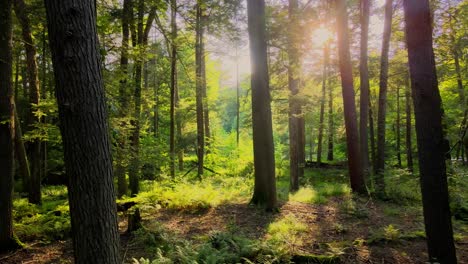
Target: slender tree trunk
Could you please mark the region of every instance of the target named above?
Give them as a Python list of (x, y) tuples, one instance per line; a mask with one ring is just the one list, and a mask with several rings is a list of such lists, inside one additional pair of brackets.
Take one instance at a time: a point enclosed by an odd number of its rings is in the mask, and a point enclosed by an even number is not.
[(359, 147), (359, 138), (355, 100), (352, 67), (349, 47), (348, 26), (348, 16), (346, 8), (346, 4), (344, 0), (337, 0), (336, 3), (338, 46), (342, 87), (346, 133), (348, 165), (351, 184), (351, 187), (354, 192), (365, 192), (364, 178)]
[(371, 162), (374, 172), (375, 175), (376, 173), (376, 153), (375, 134), (374, 117), (373, 113), (372, 102), (370, 98), (369, 98), (368, 104), (369, 102), (369, 113), (368, 111), (369, 117), (369, 131), (371, 159), (372, 162)]
[[(130, 32), (129, 28), (130, 20), (130, 12), (133, 12), (131, 0), (124, 0), (123, 2), (122, 19), (121, 17), (122, 25), (122, 43), (120, 63), (120, 68), (122, 76), (119, 87), (119, 118), (125, 118), (128, 114), (128, 109), (129, 105), (128, 100), (129, 96), (128, 89), (128, 65), (129, 61), (128, 58), (129, 40)], [(118, 137), (118, 146), (116, 152), (116, 166), (115, 173), (117, 177), (118, 185), (118, 197), (120, 198), (127, 193), (128, 187), (126, 176), (126, 160), (127, 136), (127, 132), (123, 131)], [(128, 125), (123, 121), (122, 126)]]
[[(134, 100), (133, 126), (131, 138), (131, 155), (129, 169), (129, 186), (132, 197), (139, 193), (139, 175), (140, 161), (139, 157), (140, 129), (141, 103), (142, 76), (143, 66), (143, 59), (141, 53), (137, 59), (136, 57), (135, 66), (135, 77)], [(144, 0), (138, 0), (137, 30), (137, 46), (140, 50), (144, 49), (143, 37), (144, 31), (143, 33), (144, 14), (145, 4)]]
[(370, 170), (369, 156), (368, 135), (369, 91), (369, 82), (368, 59), (368, 37), (370, 4), (369, 0), (360, 0), (360, 19), (361, 29), (360, 52), (360, 125), (360, 146), (362, 166), (366, 177), (368, 177)]
[(0, 147), (0, 167), (2, 168), (0, 174), (0, 251), (6, 251), (14, 248), (18, 245), (15, 240), (13, 233), (12, 212), (14, 161), (14, 143), (15, 137), (14, 132), (15, 128), (14, 109), (14, 102), (12, 86), (12, 17), (11, 19), (12, 4), (11, 0), (4, 0), (0, 6), (0, 121)]
[(406, 149), (407, 167), (410, 172), (413, 172), (413, 162), (412, 143), (412, 129), (411, 118), (412, 120), (411, 113), (411, 101), (410, 103), (411, 97), (410, 93), (411, 91), (411, 82), (410, 77), (408, 72), (407, 81), (407, 83), (405, 91), (405, 101), (406, 107), (405, 105), (406, 115)]
[(202, 6), (201, 11), (200, 24), (200, 53), (201, 59), (200, 64), (201, 70), (201, 84), (202, 88), (203, 108), (203, 112), (205, 142), (206, 146), (209, 146), (211, 135), (209, 115), (209, 109), (207, 92), (206, 69), (206, 57), (207, 55), (205, 49), (205, 29), (207, 26), (207, 19), (204, 13), (205, 10)]
[(375, 182), (376, 184), (376, 191), (383, 194), (385, 190), (384, 172), (385, 166), (385, 145), (386, 119), (388, 80), (388, 57), (390, 41), (393, 9), (392, 5), (394, 0), (386, 0), (385, 9), (384, 31), (383, 35), (381, 57), (381, 65), (379, 89), (378, 119), (377, 122), (377, 162)]
[(15, 133), (15, 155), (17, 160), (19, 164), (20, 172), (22, 177), (23, 185), (23, 192), (27, 192), (29, 188), (30, 174), (30, 168), (24, 143), (23, 138), (22, 130), (21, 128), (19, 119), (18, 114), (15, 107), (14, 111), (15, 119)]
[(324, 126), (324, 120), (326, 89), (326, 85), (328, 77), (328, 72), (327, 74), (328, 68), (329, 52), (327, 44), (325, 44), (324, 47), (324, 61), (323, 65), (322, 84), (322, 91), (320, 108), (319, 129), (318, 139), (317, 156), (317, 161), (318, 165), (320, 165), (322, 161), (321, 156), (322, 158), (322, 146)]
[(204, 116), (203, 93), (203, 87), (202, 64), (203, 56), (201, 47), (202, 43), (202, 6), (204, 3), (200, 0), (197, 1), (196, 28), (196, 90), (196, 105), (197, 127), (197, 147), (198, 169), (198, 177), (201, 181), (203, 175), (204, 157), (204, 146), (205, 142), (204, 127)]
[(236, 45), (236, 140), (237, 148), (239, 148), (240, 136), (240, 94), (239, 75), (239, 63), (238, 52), (238, 48)]
[[(42, 86), (41, 91), (41, 99), (46, 101), (47, 97), (47, 74), (46, 76), (47, 70), (47, 55), (46, 51), (47, 47), (47, 38), (46, 34), (47, 32), (46, 25), (43, 25), (42, 38), (42, 61), (41, 63), (42, 67), (41, 82)], [(47, 141), (45, 141), (41, 143), (42, 148), (41, 153), (42, 172), (41, 175), (45, 177), (46, 177), (48, 172), (48, 146)], [(49, 122), (47, 117), (48, 116), (44, 117), (42, 121), (43, 123), (47, 123)]]
[(401, 168), (402, 166), (401, 155), (401, 142), (400, 123), (400, 87), (397, 87), (397, 107), (396, 112), (397, 110), (396, 125), (395, 129), (396, 141), (396, 146), (397, 156), (398, 168)]
[[(25, 46), (29, 88), (29, 101), (30, 103), (28, 123), (29, 129), (33, 130), (35, 125), (41, 122), (40, 118), (35, 115), (33, 105), (38, 105), (40, 100), (40, 93), (37, 62), (36, 59), (36, 50), (31, 31), (29, 18), (26, 12), (27, 10), (27, 6), (23, 0), (14, 0), (14, 9), (17, 17), (21, 25), (22, 31), (22, 35)], [(30, 143), (28, 149), (31, 168), (31, 175), (29, 183), (29, 203), (41, 204), (41, 142), (37, 139), (33, 139)]]
[(264, 206), (267, 210), (276, 210), (277, 204), (274, 151), (271, 108), (270, 104), (271, 100), (269, 86), (269, 79), (267, 57), (267, 50), (265, 30), (265, 0), (247, 1), (248, 19), (248, 25), (252, 73), (251, 77), (252, 97), (252, 118), (254, 157), (255, 178), (254, 185), (254, 192), (251, 202), (252, 204)]
[(111, 264), (120, 263), (119, 248), (119, 238), (111, 156), (105, 96), (101, 73), (101, 68), (96, 22), (96, 11), (95, 0), (64, 0), (58, 1), (46, 0), (45, 4), (47, 16), (49, 37), (56, 84), (56, 93), (59, 110), (60, 127), (64, 148), (64, 157), (66, 172), (69, 177), (68, 193), (69, 197), (75, 263), (80, 264), (90, 263)]
[(289, 0), (289, 40), (288, 55), (289, 59), (288, 76), (288, 83), (290, 92), (289, 103), (289, 130), (290, 174), (290, 191), (297, 191), (299, 188), (299, 180), (301, 176), (301, 152), (300, 148), (304, 148), (301, 145), (300, 119), (302, 116), (302, 112), (300, 103), (297, 97), (300, 89), (300, 71), (299, 36), (297, 30), (299, 21), (298, 14), (298, 0)]
[(333, 109), (333, 89), (329, 80), (328, 100), (329, 98), (328, 105), (328, 147), (327, 160), (329, 161), (333, 161), (334, 157), (334, 130)]
[(432, 27), (429, 0), (404, 0), (404, 6), (406, 26), (406, 33), (414, 108), (416, 120), (416, 128), (421, 187), (423, 202), (423, 209), (428, 248), (429, 261), (441, 263), (457, 263), (453, 235), (449, 202), (445, 159), (446, 149), (442, 124), (443, 113), (438, 86), (432, 42)]
[(171, 62), (171, 66), (170, 89), (170, 149), (170, 174), (172, 178), (175, 178), (175, 117), (176, 119), (175, 112), (176, 94), (177, 80), (177, 48), (176, 44), (177, 34), (177, 24), (176, 20), (177, 8), (177, 4), (176, 0), (171, 0)]

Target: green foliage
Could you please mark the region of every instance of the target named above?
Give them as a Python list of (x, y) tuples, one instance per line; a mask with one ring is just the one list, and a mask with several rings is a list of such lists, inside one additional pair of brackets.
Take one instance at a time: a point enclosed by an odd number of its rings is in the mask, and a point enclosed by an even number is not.
[(268, 226), (267, 233), (267, 244), (269, 245), (279, 252), (288, 253), (294, 252), (296, 248), (301, 246), (303, 243), (300, 234), (308, 230), (306, 225), (299, 220), (293, 215), (288, 215), (283, 218), (272, 223)]

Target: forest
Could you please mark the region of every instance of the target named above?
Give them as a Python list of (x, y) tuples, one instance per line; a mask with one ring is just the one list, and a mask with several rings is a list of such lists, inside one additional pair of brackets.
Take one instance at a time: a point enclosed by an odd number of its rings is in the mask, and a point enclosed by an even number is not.
[(443, 264), (468, 263), (468, 100), (465, 87), (468, 77), (468, 0), (43, 0), (0, 0), (0, 263), (152, 264), (279, 263), (436, 263)]

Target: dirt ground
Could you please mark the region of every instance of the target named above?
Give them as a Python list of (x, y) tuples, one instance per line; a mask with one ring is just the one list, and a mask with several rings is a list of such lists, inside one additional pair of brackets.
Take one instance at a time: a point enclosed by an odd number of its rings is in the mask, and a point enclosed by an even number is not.
[[(367, 241), (377, 230), (381, 230), (390, 224), (399, 229), (402, 234), (409, 233), (422, 229), (420, 212), (405, 210), (392, 214), (384, 211), (384, 207), (381, 203), (372, 201), (360, 201), (364, 204), (357, 210), (365, 210), (365, 217), (359, 217), (342, 211), (344, 201), (340, 198), (333, 198), (328, 203), (321, 205), (314, 205), (295, 202), (289, 202), (282, 204), (279, 213), (268, 213), (246, 204), (227, 204), (197, 212), (163, 209), (149, 213), (143, 214), (143, 225), (150, 227), (154, 224), (159, 223), (180, 237), (196, 241), (201, 236), (218, 231), (224, 231), (235, 228), (238, 233), (252, 239), (264, 239), (268, 236), (267, 229), (269, 224), (290, 214), (307, 226), (307, 231), (300, 234), (302, 243), (295, 245), (291, 245), (298, 253), (315, 254), (325, 254), (337, 248), (341, 251), (340, 256), (341, 263), (425, 263), (427, 258), (425, 238), (398, 239), (394, 241), (382, 241), (374, 243), (356, 243), (356, 241)], [(18, 251), (0, 255), (0, 264), (31, 263), (37, 264), (54, 263), (73, 263), (73, 254), (71, 240), (48, 243), (34, 242), (27, 244), (25, 248)], [(123, 233), (127, 223), (122, 216), (119, 226), (122, 233), (121, 238), (122, 257), (125, 263), (132, 263), (132, 258), (146, 257), (151, 259), (151, 253), (147, 252), (142, 248), (132, 247), (132, 237)], [(457, 241), (456, 246), (459, 263), (468, 263), (468, 234), (463, 233), (462, 238)]]

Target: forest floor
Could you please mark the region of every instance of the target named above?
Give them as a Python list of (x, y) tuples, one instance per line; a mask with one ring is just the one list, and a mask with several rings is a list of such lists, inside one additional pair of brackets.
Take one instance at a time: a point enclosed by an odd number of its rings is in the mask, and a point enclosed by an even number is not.
[[(332, 195), (315, 203), (297, 201), (302, 199), (297, 197), (281, 202), (279, 212), (270, 214), (261, 209), (248, 205), (247, 200), (241, 198), (235, 202), (227, 202), (201, 208), (185, 208), (141, 207), (144, 231), (129, 235), (124, 232), (127, 226), (126, 216), (120, 213), (121, 246), (124, 263), (134, 263), (134, 259), (153, 259), (157, 257), (158, 243), (166, 243), (169, 248), (178, 246), (182, 248), (185, 242), (195, 247), (208, 243), (214, 244), (217, 234), (229, 234), (242, 237), (249, 241), (257, 241), (265, 247), (289, 256), (289, 260), (299, 263), (426, 263), (427, 257), (421, 206), (403, 205), (388, 201), (381, 201), (374, 198), (353, 196), (344, 194)], [(24, 249), (4, 255), (0, 255), (0, 264), (25, 263), (73, 263), (72, 243), (70, 239), (46, 242), (34, 241), (27, 243)], [(468, 226), (466, 222), (454, 221), (454, 230), (459, 263), (468, 263)], [(272, 257), (263, 259), (258, 258), (242, 261), (246, 263), (267, 263), (274, 262)], [(276, 258), (276, 263), (283, 263), (281, 258)], [(148, 232), (156, 235), (148, 238)], [(308, 196), (306, 191), (302, 196)]]

